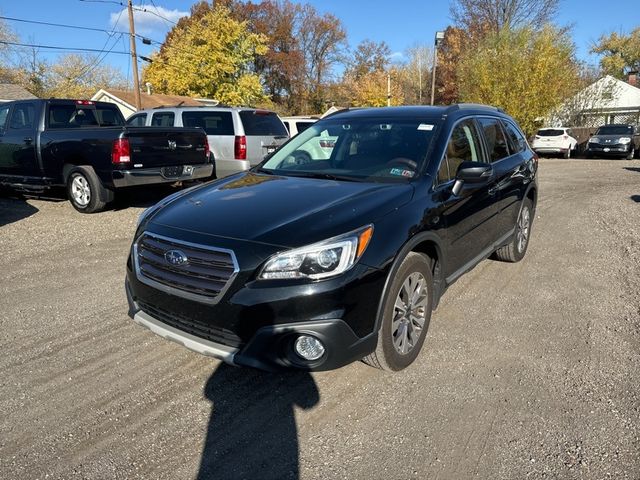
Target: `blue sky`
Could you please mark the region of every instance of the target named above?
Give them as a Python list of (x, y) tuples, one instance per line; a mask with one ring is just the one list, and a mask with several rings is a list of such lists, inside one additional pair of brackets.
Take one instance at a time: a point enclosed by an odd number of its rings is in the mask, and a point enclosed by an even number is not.
[[(449, 1), (440, 0), (306, 0), (322, 12), (329, 12), (341, 19), (347, 31), (349, 44), (353, 47), (360, 41), (367, 38), (387, 42), (396, 58), (401, 58), (402, 52), (416, 43), (432, 44), (435, 31), (443, 29), (452, 22), (449, 16)], [(561, 0), (560, 10), (555, 22), (563, 26), (570, 25), (579, 57), (594, 65), (598, 58), (589, 54), (590, 45), (603, 34), (615, 31), (626, 33), (640, 25), (640, 13), (637, 0)], [(120, 31), (128, 30), (127, 15), (117, 1), (45, 0), (8, 0), (0, 3), (0, 16), (75, 25)], [(101, 49), (108, 48), (115, 52), (128, 51), (128, 38), (115, 34), (109, 37), (106, 33), (58, 28), (8, 21), (8, 25), (21, 36), (21, 42), (38, 44)], [(168, 0), (134, 0), (134, 6), (151, 9), (157, 5), (159, 15), (174, 21), (187, 12), (194, 1)], [(159, 41), (163, 40), (171, 24), (155, 15), (146, 12), (136, 12), (137, 32)], [(105, 56), (104, 61), (121, 69), (125, 76), (131, 77), (128, 56), (114, 53)], [(146, 46), (138, 43), (138, 54), (147, 55), (158, 45)]]

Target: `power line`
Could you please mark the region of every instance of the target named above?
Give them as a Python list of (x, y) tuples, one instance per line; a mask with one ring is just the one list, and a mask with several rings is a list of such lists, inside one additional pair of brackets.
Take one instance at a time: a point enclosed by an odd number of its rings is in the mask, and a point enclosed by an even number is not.
[[(39, 48), (55, 50), (72, 51), (81, 51), (103, 53), (104, 50), (88, 48), (82, 48), (54, 46), (50, 45), (33, 44), (29, 44), (16, 42), (12, 42), (4, 41), (0, 40), (0, 44), (4, 44), (9, 45), (26, 47)], [(108, 53), (114, 54), (118, 54), (129, 55), (129, 52), (121, 51), (111, 51)]]

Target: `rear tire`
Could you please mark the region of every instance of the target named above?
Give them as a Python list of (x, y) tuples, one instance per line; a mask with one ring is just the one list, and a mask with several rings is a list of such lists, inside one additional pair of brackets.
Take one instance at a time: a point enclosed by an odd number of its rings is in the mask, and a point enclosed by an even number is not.
[(571, 156), (571, 149), (569, 148), (564, 152), (563, 157), (565, 159), (569, 159)]
[(383, 308), (382, 324), (378, 334), (378, 340), (376, 350), (362, 360), (369, 365), (387, 371), (399, 371), (409, 366), (417, 357), (423, 345), (429, 325), (433, 306), (433, 280), (429, 258), (421, 253), (410, 252), (400, 265), (389, 288)]
[(93, 213), (101, 211), (111, 199), (112, 193), (103, 186), (99, 178), (91, 167), (81, 167), (72, 168), (67, 177), (67, 195), (72, 206), (78, 211), (82, 213)]
[(525, 256), (529, 242), (531, 232), (532, 218), (533, 214), (532, 205), (532, 201), (527, 197), (523, 203), (516, 222), (514, 235), (511, 241), (506, 245), (496, 250), (495, 257), (501, 261), (514, 263), (520, 261)]

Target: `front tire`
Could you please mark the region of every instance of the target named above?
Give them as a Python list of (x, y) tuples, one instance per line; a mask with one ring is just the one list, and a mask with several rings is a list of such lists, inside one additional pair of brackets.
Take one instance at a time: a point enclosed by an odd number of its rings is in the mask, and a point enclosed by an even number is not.
[(635, 148), (632, 146), (630, 151), (626, 158), (628, 160), (633, 160), (635, 157), (636, 151), (635, 153)]
[(399, 371), (409, 366), (417, 357), (423, 345), (429, 325), (433, 306), (433, 279), (430, 259), (425, 255), (411, 251), (400, 265), (389, 288), (383, 308), (382, 324), (378, 334), (378, 341), (376, 350), (362, 360), (369, 365), (388, 371)]
[(70, 202), (75, 209), (82, 213), (94, 213), (103, 210), (108, 202), (109, 195), (92, 168), (84, 167), (75, 167), (69, 173), (67, 179), (67, 194)]
[(498, 260), (512, 263), (519, 262), (525, 255), (528, 247), (531, 231), (532, 220), (533, 216), (532, 201), (527, 197), (523, 203), (516, 222), (515, 231), (513, 238), (508, 244), (500, 248), (495, 252), (495, 256)]

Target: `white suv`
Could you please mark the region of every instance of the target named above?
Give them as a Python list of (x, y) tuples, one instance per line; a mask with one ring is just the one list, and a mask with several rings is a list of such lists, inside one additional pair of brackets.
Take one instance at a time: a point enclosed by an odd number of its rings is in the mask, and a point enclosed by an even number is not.
[(289, 133), (290, 137), (293, 137), (299, 133), (305, 130), (316, 122), (318, 121), (319, 117), (303, 116), (292, 116), (288, 117), (280, 117)]
[(202, 127), (207, 134), (209, 145), (215, 160), (216, 176), (220, 178), (246, 170), (260, 163), (266, 155), (274, 151), (289, 138), (288, 132), (277, 114), (270, 111), (251, 108), (222, 106), (210, 107), (176, 106), (178, 107), (161, 107), (139, 111), (127, 119), (126, 123), (131, 126), (186, 127)]
[(539, 155), (552, 154), (560, 154), (566, 159), (570, 158), (572, 153), (576, 150), (578, 142), (574, 137), (571, 129), (563, 127), (545, 128), (538, 130), (531, 145), (532, 149)]

